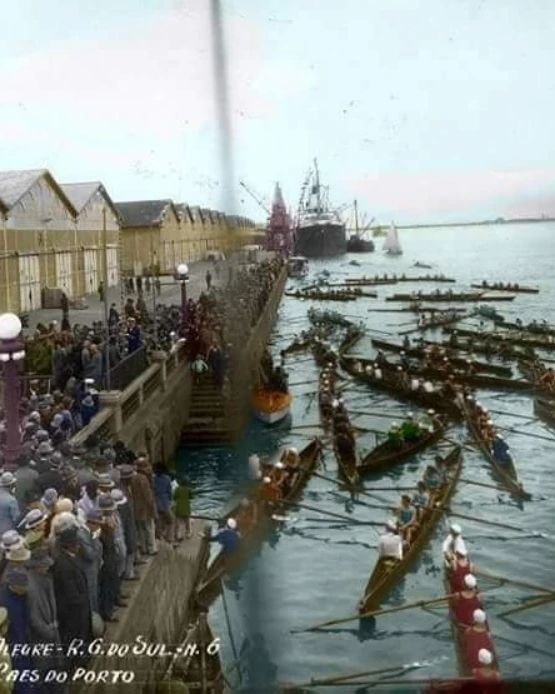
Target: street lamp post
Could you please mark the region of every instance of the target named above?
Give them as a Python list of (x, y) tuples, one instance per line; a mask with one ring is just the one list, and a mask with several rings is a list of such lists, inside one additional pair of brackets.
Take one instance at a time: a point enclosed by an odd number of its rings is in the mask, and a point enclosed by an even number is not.
[(18, 364), (25, 356), (24, 344), (20, 338), (22, 325), (18, 316), (12, 313), (5, 313), (0, 316), (0, 361), (3, 366), (4, 388), (4, 406), (6, 421), (7, 444), (5, 451), (5, 470), (15, 469), (21, 450), (21, 438), (19, 424), (20, 384), (18, 370)]
[(187, 306), (187, 292), (186, 285), (189, 280), (189, 269), (187, 264), (181, 263), (176, 267), (177, 277), (181, 285), (181, 298), (182, 320), (182, 325), (184, 331), (186, 329), (188, 313)]

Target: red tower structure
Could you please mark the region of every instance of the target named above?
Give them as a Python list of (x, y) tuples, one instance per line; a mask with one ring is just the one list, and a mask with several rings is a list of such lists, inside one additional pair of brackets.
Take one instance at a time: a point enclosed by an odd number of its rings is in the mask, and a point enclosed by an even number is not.
[(276, 251), (280, 252), (284, 255), (288, 255), (292, 252), (294, 243), (294, 235), (292, 222), (284, 201), (282, 192), (278, 182), (276, 183), (270, 216), (266, 230), (266, 250)]

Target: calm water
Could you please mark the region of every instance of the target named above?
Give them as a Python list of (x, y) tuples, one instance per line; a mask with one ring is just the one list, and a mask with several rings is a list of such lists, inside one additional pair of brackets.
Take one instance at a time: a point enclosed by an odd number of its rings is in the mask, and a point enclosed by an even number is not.
[[(409, 679), (456, 675), (458, 669), (446, 609), (418, 610), (385, 615), (366, 627), (355, 621), (315, 633), (292, 634), (290, 630), (354, 614), (376, 556), (377, 531), (369, 526), (336, 525), (332, 519), (301, 509), (291, 512), (289, 521), (266, 543), (244, 572), (226, 585), (225, 602), (220, 599), (211, 611), (211, 624), (223, 641), (224, 662), (229, 665), (250, 638), (246, 656), (258, 664), (253, 691), (270, 691), (270, 681), (298, 683), (320, 678), (418, 662), (424, 666), (403, 675), (408, 685), (387, 687), (387, 691), (408, 692), (419, 690)], [(400, 236), (405, 254), (399, 258), (384, 257), (381, 253), (345, 256), (332, 262), (312, 262), (309, 282), (325, 268), (331, 271), (333, 280), (385, 272), (417, 275), (439, 272), (458, 280), (457, 285), (439, 285), (464, 289), (485, 278), (541, 286), (540, 295), (518, 295), (516, 301), (493, 304), (506, 316), (554, 320), (552, 308), (555, 297), (555, 224), (544, 224), (401, 231)], [(555, 588), (555, 432), (540, 422), (496, 414), (495, 424), (553, 437), (553, 443), (514, 433), (506, 433), (522, 482), (535, 499), (519, 506), (504, 492), (459, 482), (452, 504), (452, 509), (521, 527), (531, 534), (537, 531), (551, 533), (547, 540), (466, 520), (461, 522), (472, 560), (484, 571)], [(302, 447), (317, 430), (293, 428), (319, 423), (315, 383), (317, 371), (308, 352), (288, 357), (294, 402), (292, 429), (268, 430), (254, 423), (235, 450), (181, 451), (180, 463), (188, 472), (196, 489), (195, 510), (221, 512), (227, 506), (238, 481), (244, 477), (248, 453), (270, 454), (286, 443)], [(495, 616), (519, 604), (519, 598), (534, 591), (512, 587), (496, 588), (482, 580), (487, 611), (505, 677), (555, 677), (555, 603), (505, 618)], [(371, 337), (391, 333), (413, 316), (408, 313), (370, 313), (369, 309), (402, 304), (385, 304), (384, 297), (399, 291), (434, 289), (434, 284), (407, 284), (378, 288), (379, 298), (346, 303), (323, 302), (321, 306), (364, 321), (369, 333), (356, 348), (357, 354), (372, 354)], [(386, 600), (385, 606), (443, 595), (440, 548), (445, 526), (440, 527), (418, 562)], [(384, 431), (392, 421), (412, 409), (358, 384), (345, 391), (347, 407), (364, 413), (353, 418), (358, 426)], [(385, 520), (387, 512), (354, 503), (332, 483), (313, 477), (304, 494), (305, 503), (362, 520)], [(284, 298), (271, 344), (274, 354), (291, 342), (294, 334), (307, 326), (306, 308), (317, 303)], [(437, 450), (431, 449), (380, 477), (365, 479), (366, 487), (414, 484)], [(478, 396), (487, 407), (513, 414), (533, 415), (532, 399), (524, 395), (483, 391)], [(465, 451), (462, 477), (491, 484), (489, 468), (477, 452)], [(336, 466), (332, 450), (325, 451), (325, 474), (335, 478)], [(375, 503), (397, 504), (398, 492), (378, 492)], [(376, 445), (372, 433), (359, 437), (360, 453)], [(469, 439), (463, 426), (453, 426), (449, 437), (462, 441)], [(323, 687), (312, 691), (363, 691), (365, 687), (345, 686), (338, 688)], [(431, 271), (411, 267), (416, 260), (434, 265)], [(391, 415), (391, 420), (371, 414)], [(361, 267), (349, 264), (355, 258)]]

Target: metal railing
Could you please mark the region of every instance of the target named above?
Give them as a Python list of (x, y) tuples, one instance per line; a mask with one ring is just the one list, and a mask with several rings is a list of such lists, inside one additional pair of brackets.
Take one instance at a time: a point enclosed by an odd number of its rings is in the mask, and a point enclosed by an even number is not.
[(133, 380), (142, 374), (148, 366), (147, 353), (146, 347), (144, 345), (123, 359), (115, 366), (110, 369), (110, 390), (119, 390), (123, 391), (127, 386), (131, 384)]

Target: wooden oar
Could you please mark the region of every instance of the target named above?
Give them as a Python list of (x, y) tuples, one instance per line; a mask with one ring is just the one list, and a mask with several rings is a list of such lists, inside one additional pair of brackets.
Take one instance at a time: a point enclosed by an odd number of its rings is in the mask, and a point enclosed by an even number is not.
[(555, 592), (549, 596), (543, 596), (533, 601), (526, 604), (501, 613), (496, 616), (500, 618), (508, 616), (514, 614), (536, 607), (555, 601)]
[(543, 592), (550, 595), (555, 594), (554, 590), (531, 583), (513, 579), (477, 570), (474, 570), (474, 575), (484, 578), (496, 581), (501, 584), (509, 583), (516, 586), (538, 591)]
[(475, 481), (462, 478), (459, 478), (459, 482), (482, 487), (496, 490), (497, 491), (504, 491), (504, 489), (498, 485), (494, 485)]
[(418, 601), (406, 604), (398, 607), (388, 608), (380, 610), (376, 610), (343, 618), (328, 621), (300, 629), (292, 629), (289, 633), (301, 633), (318, 630), (322, 628), (359, 620), (363, 618), (370, 617), (392, 613), (439, 603), (447, 601), (458, 594), (454, 593), (431, 599)]
[[(311, 475), (315, 477), (318, 477), (325, 480), (333, 483), (341, 487), (345, 487), (345, 482), (340, 480), (329, 477), (317, 472), (312, 472)], [(368, 493), (367, 491), (357, 488), (355, 493), (358, 495), (362, 495), (372, 499), (379, 498), (374, 495)]]
[[(450, 515), (456, 517), (481, 523), (492, 526), (515, 531), (519, 532), (528, 533), (529, 531), (519, 527), (501, 523), (463, 514), (458, 513), (453, 511), (448, 507), (439, 507)], [(537, 536), (541, 536), (542, 534), (538, 532)]]
[(508, 428), (497, 426), (496, 428), (505, 432), (514, 433), (525, 436), (538, 439), (543, 440), (549, 441), (555, 443), (555, 438), (526, 432), (512, 428)]
[(317, 512), (325, 515), (347, 521), (350, 523), (361, 525), (375, 525), (379, 526), (383, 525), (383, 522), (371, 521), (361, 521), (357, 519), (344, 515), (322, 510), (322, 509), (304, 504), (294, 502), (282, 501), (281, 504), (289, 506), (293, 506), (304, 509)]
[[(364, 501), (357, 500), (352, 502), (373, 509), (384, 510), (392, 512), (393, 508), (390, 504), (389, 506), (384, 505), (370, 504)], [(347, 499), (337, 492), (330, 490), (330, 493), (342, 499), (347, 501)], [(385, 522), (381, 524), (385, 526)]]
[(409, 664), (405, 664), (394, 667), (392, 666), (375, 670), (365, 671), (344, 675), (330, 677), (319, 679), (312, 678), (309, 682), (294, 685), (295, 688), (299, 688), (315, 686), (324, 686), (344, 682), (362, 677), (373, 676), (394, 672), (416, 668), (425, 667), (427, 664), (414, 663)]
[(533, 421), (537, 421), (538, 419), (537, 417), (533, 417), (525, 415), (518, 414), (505, 411), (502, 411), (488, 408), (488, 411), (492, 413), (497, 414), (509, 416), (519, 418), (525, 419)]

